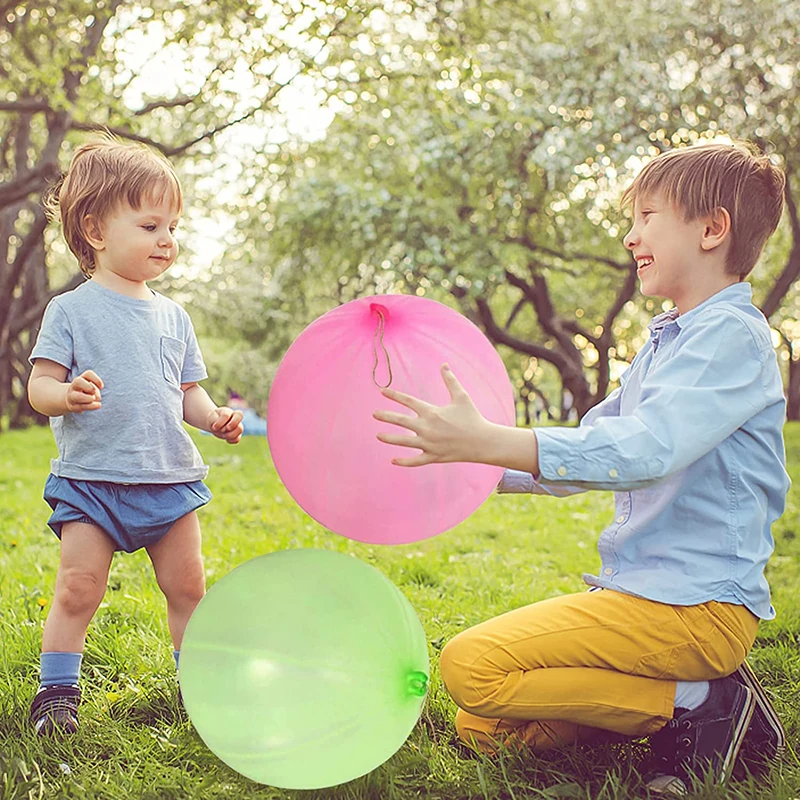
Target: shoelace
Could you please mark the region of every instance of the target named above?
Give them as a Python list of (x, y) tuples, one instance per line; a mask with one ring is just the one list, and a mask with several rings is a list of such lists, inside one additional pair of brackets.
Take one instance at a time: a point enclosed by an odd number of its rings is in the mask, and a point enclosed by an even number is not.
[(660, 768), (667, 773), (673, 774), (680, 769), (683, 763), (688, 760), (690, 751), (694, 743), (693, 723), (687, 719), (671, 719), (665, 727), (651, 738), (651, 746), (658, 759)]

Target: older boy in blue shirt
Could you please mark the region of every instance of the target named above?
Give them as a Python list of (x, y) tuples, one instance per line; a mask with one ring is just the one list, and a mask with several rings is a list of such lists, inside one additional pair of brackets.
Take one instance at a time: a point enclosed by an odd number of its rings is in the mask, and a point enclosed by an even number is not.
[(728, 778), (742, 744), (752, 756), (769, 760), (785, 747), (781, 723), (744, 658), (755, 640), (759, 620), (775, 617), (763, 570), (773, 550), (770, 526), (782, 514), (788, 487), (782, 432), (786, 408), (768, 322), (752, 303), (750, 285), (743, 282), (779, 222), (783, 199), (784, 173), (750, 147), (740, 144), (698, 146), (672, 151), (650, 161), (622, 198), (633, 207), (633, 225), (623, 241), (637, 262), (642, 294), (670, 298), (675, 307), (651, 321), (649, 338), (612, 394), (586, 414), (578, 428), (516, 429), (485, 421), (447, 366), (441, 370), (453, 400), (441, 408), (387, 388), (385, 396), (415, 411), (416, 417), (382, 410), (375, 417), (411, 430), (414, 436), (379, 434), (383, 442), (419, 449), (421, 454), (394, 461), (403, 467), (463, 460), (507, 467), (499, 491), (567, 495), (592, 488), (615, 491), (615, 519), (600, 536), (601, 574), (583, 576), (591, 591), (553, 598), (508, 613), (461, 633), (446, 646), (439, 661), (443, 680), (460, 709), (455, 722), (462, 739), (489, 753), (502, 744), (542, 750), (565, 743), (598, 739), (601, 730), (650, 738), (659, 764), (648, 785), (653, 792), (677, 796), (687, 793), (692, 775), (710, 768), (719, 782)]

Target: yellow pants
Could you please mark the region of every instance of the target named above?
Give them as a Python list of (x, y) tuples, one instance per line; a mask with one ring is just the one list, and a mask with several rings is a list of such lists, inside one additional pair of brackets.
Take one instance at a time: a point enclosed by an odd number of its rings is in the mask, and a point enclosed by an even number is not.
[(458, 734), (468, 745), (492, 755), (499, 745), (515, 747), (524, 746), (540, 751), (572, 743), (602, 739), (606, 730), (637, 738), (653, 733), (672, 719), (676, 681), (703, 681), (729, 675), (743, 662), (756, 636), (759, 619), (743, 606), (712, 601), (694, 606), (671, 606), (605, 589), (555, 597), (507, 613), (460, 633), (443, 648), (439, 666), (446, 688), (460, 709), (455, 717)]

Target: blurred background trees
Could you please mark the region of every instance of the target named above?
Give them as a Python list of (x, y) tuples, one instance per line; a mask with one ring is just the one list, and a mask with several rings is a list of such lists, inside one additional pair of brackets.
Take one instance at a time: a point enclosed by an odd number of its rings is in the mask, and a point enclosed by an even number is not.
[[(520, 423), (543, 417), (576, 418), (607, 393), (643, 341), (646, 322), (663, 307), (638, 295), (634, 264), (620, 242), (629, 222), (617, 207), (621, 190), (647, 158), (663, 150), (721, 136), (748, 138), (773, 155), (787, 169), (787, 213), (751, 280), (756, 300), (769, 319), (785, 373), (791, 418), (800, 418), (800, 352), (798, 324), (800, 132), (800, 2), (652, 2), (568, 0), (563, 3), (456, 0), (389, 2), (164, 2), (162, 6), (121, 2), (9, 3), (0, 4), (0, 234), (0, 412), (15, 426), (34, 418), (24, 398), (27, 358), (44, 304), (52, 294), (77, 284), (78, 269), (39, 207), (41, 194), (92, 126), (104, 125), (120, 135), (152, 142), (174, 159), (188, 191), (183, 260), (155, 287), (185, 302), (196, 320), (217, 395), (229, 385), (262, 407), (275, 366), (295, 336), (320, 313), (359, 295), (395, 291), (429, 296), (459, 309), (484, 330), (504, 358), (517, 390)], [(151, 64), (160, 57), (179, 78), (160, 81)]]

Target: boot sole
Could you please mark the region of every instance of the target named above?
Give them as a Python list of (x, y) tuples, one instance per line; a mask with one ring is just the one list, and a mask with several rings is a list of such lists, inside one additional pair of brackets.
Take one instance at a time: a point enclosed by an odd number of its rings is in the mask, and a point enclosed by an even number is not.
[(724, 783), (730, 776), (738, 754), (744, 740), (749, 725), (755, 711), (756, 701), (754, 693), (747, 686), (743, 686), (746, 696), (727, 752), (722, 760), (719, 769), (719, 782)]
[(749, 665), (745, 660), (732, 675), (735, 680), (749, 689), (753, 694), (758, 709), (763, 715), (774, 737), (770, 745), (774, 749), (774, 753), (763, 754), (767, 760), (774, 758), (782, 758), (786, 751), (786, 736), (784, 728), (765, 690)]

